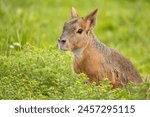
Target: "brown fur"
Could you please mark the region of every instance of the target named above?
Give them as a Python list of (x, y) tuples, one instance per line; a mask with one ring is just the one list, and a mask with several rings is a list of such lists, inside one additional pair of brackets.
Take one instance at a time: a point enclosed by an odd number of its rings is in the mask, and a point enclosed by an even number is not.
[[(137, 83), (143, 82), (139, 74), (130, 61), (117, 51), (109, 47), (98, 41), (94, 35), (93, 36), (92, 30), (94, 27), (96, 23), (96, 18), (97, 10), (94, 11), (84, 18), (79, 18), (74, 8), (73, 8), (71, 14), (72, 12), (72, 19), (67, 23), (65, 23), (64, 29), (62, 34), (59, 40), (59, 45), (60, 49), (65, 50), (69, 50), (73, 52), (74, 54), (74, 65), (73, 63), (74, 70), (77, 74), (82, 73), (86, 73), (89, 78), (88, 83), (96, 82), (96, 84), (100, 84), (100, 83), (103, 79), (108, 78), (111, 82), (114, 88), (116, 87), (125, 86), (127, 85), (129, 81)], [(84, 31), (81, 33), (77, 32), (80, 28)]]

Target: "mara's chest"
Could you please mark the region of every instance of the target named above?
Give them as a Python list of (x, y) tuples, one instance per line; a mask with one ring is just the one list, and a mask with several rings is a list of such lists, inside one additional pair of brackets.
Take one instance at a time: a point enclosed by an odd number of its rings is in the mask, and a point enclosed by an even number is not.
[(98, 54), (93, 54), (95, 55), (92, 54), (83, 58), (74, 58), (74, 69), (76, 73), (83, 73), (90, 74), (94, 74), (102, 69), (104, 61), (103, 56), (102, 56)]

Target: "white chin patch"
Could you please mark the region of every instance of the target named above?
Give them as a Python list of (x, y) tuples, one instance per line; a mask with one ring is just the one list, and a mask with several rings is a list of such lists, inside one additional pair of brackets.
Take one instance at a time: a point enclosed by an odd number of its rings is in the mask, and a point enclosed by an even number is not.
[(82, 58), (83, 50), (82, 48), (80, 49), (73, 50), (73, 52), (74, 56), (78, 58)]

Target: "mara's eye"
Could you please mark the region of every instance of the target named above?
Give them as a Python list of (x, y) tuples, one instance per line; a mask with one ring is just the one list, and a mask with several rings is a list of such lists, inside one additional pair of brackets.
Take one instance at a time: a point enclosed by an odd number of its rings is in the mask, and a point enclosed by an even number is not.
[(83, 31), (83, 29), (78, 29), (77, 33), (81, 34)]

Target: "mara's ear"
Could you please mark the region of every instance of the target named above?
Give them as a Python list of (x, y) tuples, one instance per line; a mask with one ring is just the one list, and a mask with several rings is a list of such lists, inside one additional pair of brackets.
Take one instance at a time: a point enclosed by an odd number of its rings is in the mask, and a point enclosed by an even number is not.
[(93, 29), (95, 27), (96, 23), (96, 18), (98, 10), (97, 8), (96, 10), (95, 10), (85, 17), (85, 21), (87, 22), (87, 27), (91, 29)]
[(78, 15), (74, 7), (72, 7), (71, 10), (71, 18), (77, 18), (78, 16)]

